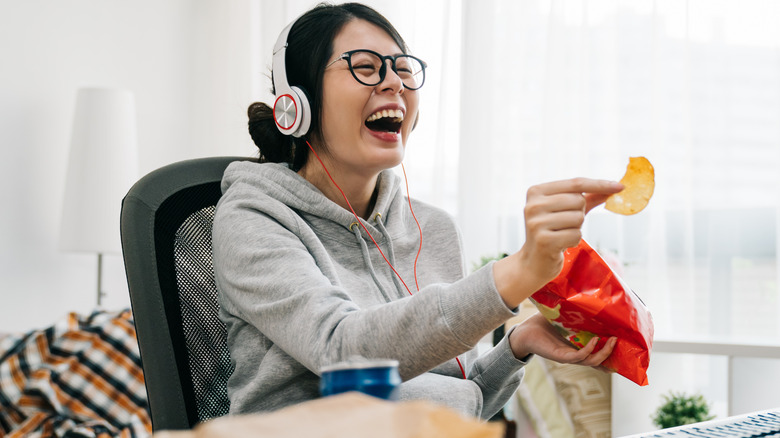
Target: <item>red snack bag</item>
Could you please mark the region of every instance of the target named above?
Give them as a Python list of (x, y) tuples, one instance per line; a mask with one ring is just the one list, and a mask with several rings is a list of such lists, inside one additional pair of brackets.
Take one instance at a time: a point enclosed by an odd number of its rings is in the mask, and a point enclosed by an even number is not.
[(648, 385), (646, 372), (648, 365), (654, 329), (651, 315), (642, 301), (610, 268), (607, 263), (582, 239), (578, 246), (567, 249), (564, 254), (564, 265), (560, 274), (553, 280), (532, 295), (531, 299), (542, 314), (577, 348), (583, 348), (593, 336), (600, 336), (595, 351), (600, 350), (609, 338), (615, 335), (618, 339), (611, 355), (602, 363), (604, 367), (616, 372), (641, 386)]

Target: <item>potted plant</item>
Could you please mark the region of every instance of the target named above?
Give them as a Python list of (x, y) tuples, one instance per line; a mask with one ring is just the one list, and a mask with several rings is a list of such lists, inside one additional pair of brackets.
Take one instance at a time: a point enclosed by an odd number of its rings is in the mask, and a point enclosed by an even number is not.
[(689, 396), (682, 392), (676, 393), (672, 391), (668, 395), (664, 395), (664, 401), (651, 418), (654, 424), (662, 429), (706, 421), (713, 419), (715, 416), (710, 414), (710, 406), (702, 395), (698, 394)]
[(474, 272), (485, 266), (488, 263), (494, 260), (499, 260), (509, 255), (506, 253), (501, 253), (496, 255), (490, 256), (482, 256), (479, 261), (472, 263), (472, 272)]

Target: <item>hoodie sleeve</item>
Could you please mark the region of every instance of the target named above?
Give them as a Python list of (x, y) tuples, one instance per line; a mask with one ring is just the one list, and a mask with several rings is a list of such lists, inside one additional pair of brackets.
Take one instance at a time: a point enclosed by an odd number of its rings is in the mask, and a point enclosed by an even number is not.
[[(411, 379), (474, 347), (481, 338), (514, 314), (500, 298), (492, 277), (492, 268), (484, 269), (453, 283), (428, 285), (412, 296), (381, 304), (361, 308), (352, 301), (349, 293), (335, 280), (327, 249), (317, 245), (319, 239), (303, 221), (289, 209), (271, 198), (265, 199), (225, 196), (221, 202), (216, 215), (213, 232), (214, 267), (223, 311), (252, 325), (270, 341), (315, 374), (322, 366), (358, 355), (367, 358), (394, 358), (400, 361), (399, 371), (403, 380)], [(279, 203), (279, 208), (264, 206), (260, 212), (256, 203)]]
[(525, 361), (517, 359), (514, 355), (509, 344), (508, 337), (514, 328), (502, 338), (498, 344), (476, 360), (468, 373), (468, 378), (478, 385), (482, 393), (483, 399), (482, 418), (489, 419), (503, 407), (515, 391), (521, 382), (524, 372), (523, 368), (533, 356), (527, 357)]

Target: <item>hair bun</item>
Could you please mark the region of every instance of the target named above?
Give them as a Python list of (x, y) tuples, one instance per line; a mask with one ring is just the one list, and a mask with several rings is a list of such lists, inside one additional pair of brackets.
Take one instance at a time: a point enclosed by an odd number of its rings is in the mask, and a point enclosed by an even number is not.
[(253, 102), (248, 108), (247, 113), (250, 123), (259, 120), (274, 116), (273, 115), (273, 111), (268, 105), (263, 102)]
[(247, 111), (248, 119), (248, 127), (249, 133), (253, 141), (260, 151), (260, 162), (291, 162), (293, 156), (291, 139), (287, 136), (283, 134), (277, 129), (273, 116), (273, 109), (263, 102), (255, 102), (250, 105)]

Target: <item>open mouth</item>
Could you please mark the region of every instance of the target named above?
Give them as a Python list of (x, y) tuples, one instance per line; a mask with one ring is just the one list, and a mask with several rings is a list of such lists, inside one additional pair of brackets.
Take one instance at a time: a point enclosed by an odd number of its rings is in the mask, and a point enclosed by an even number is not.
[(367, 128), (373, 131), (382, 132), (390, 132), (399, 133), (405, 116), (401, 110), (385, 109), (376, 112), (367, 118), (364, 123)]

